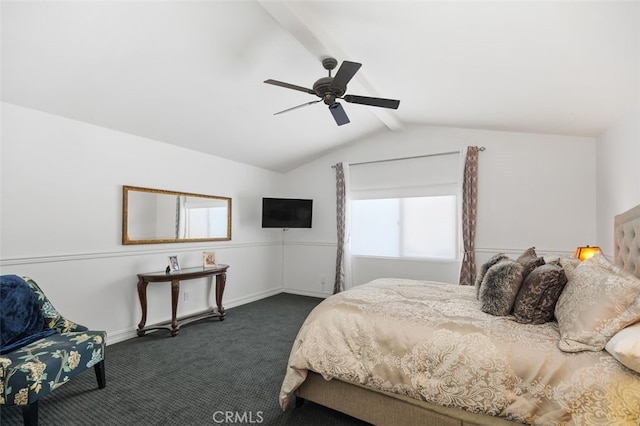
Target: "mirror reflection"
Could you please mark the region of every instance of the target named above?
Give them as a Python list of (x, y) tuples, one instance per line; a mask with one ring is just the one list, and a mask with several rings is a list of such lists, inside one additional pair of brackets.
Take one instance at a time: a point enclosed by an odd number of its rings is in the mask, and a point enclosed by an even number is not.
[(179, 242), (222, 241), (231, 240), (231, 198), (129, 186), (123, 186), (123, 244), (146, 244)]

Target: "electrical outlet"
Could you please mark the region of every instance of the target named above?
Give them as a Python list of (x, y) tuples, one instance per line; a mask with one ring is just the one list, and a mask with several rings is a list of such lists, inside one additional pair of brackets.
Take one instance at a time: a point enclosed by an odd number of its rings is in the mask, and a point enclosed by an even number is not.
[(186, 290), (183, 294), (183, 299), (184, 301), (188, 301), (190, 296), (190, 293), (187, 291)]

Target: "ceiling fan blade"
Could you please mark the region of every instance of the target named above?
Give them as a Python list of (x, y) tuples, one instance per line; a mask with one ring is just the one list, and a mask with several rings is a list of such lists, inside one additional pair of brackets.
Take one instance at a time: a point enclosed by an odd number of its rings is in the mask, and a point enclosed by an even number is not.
[(367, 105), (393, 109), (398, 109), (400, 101), (398, 100), (379, 98), (368, 97), (355, 95), (346, 95), (342, 98), (347, 102), (351, 103)]
[(343, 61), (342, 65), (341, 65), (332, 81), (331, 88), (339, 88), (344, 91), (347, 85), (361, 66), (363, 64), (347, 61)]
[(336, 102), (332, 105), (329, 106), (329, 109), (338, 126), (340, 126), (349, 123), (350, 121), (345, 112), (343, 108), (340, 104)]
[(273, 114), (276, 115), (281, 114), (287, 112), (300, 108), (317, 103), (322, 101), (322, 99), (318, 99), (318, 100), (311, 101), (303, 104), (286, 109), (275, 113)]
[(264, 81), (264, 83), (270, 84), (286, 88), (300, 91), (311, 94), (315, 94), (315, 92), (311, 89), (279, 81), (270, 79)]

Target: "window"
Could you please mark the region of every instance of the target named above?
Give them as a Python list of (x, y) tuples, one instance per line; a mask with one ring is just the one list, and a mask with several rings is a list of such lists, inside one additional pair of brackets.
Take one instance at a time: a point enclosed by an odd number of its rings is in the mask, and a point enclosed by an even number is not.
[(428, 259), (456, 259), (458, 251), (458, 185), (456, 181), (458, 174), (459, 155), (440, 156), (354, 166), (350, 169), (351, 181), (351, 251), (352, 255)]
[(353, 255), (397, 257), (455, 259), (457, 247), (456, 195), (441, 196), (375, 199), (365, 200), (353, 200), (351, 204), (352, 225), (351, 230), (351, 250)]

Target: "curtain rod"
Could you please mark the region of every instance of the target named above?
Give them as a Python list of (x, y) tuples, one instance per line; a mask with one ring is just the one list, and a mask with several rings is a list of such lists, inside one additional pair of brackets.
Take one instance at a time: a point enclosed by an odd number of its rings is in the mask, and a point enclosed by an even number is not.
[[(450, 155), (460, 153), (460, 149), (459, 150), (453, 151), (438, 153), (421, 155), (396, 158), (370, 161), (364, 162), (350, 163), (349, 166), (353, 166), (369, 164), (380, 163), (394, 161), (414, 159), (446, 155)], [(479, 148), (479, 151), (483, 151), (486, 149), (484, 146)], [(335, 168), (337, 166), (332, 164), (331, 168)]]

